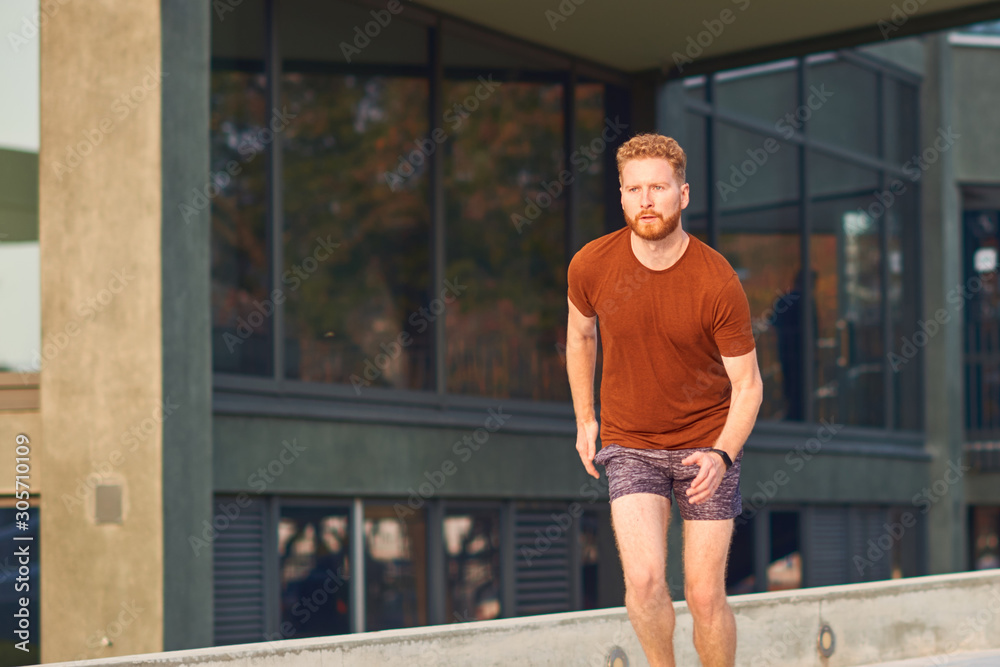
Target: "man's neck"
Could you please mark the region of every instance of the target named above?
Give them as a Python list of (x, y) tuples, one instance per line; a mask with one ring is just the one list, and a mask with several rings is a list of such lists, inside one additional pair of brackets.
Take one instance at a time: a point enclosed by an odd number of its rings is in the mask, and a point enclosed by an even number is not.
[(645, 240), (639, 237), (635, 233), (630, 231), (630, 240), (633, 253), (640, 263), (650, 270), (664, 270), (674, 265), (684, 253), (689, 243), (689, 236), (679, 224), (677, 229), (665, 238), (655, 241)]

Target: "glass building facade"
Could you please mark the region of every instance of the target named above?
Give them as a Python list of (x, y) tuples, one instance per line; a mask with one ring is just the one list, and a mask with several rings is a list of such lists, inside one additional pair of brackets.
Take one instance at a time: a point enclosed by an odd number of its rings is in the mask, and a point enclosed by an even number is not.
[[(213, 362), (217, 385), (297, 388), (310, 396), (368, 401), (514, 399), (557, 414), (570, 406), (564, 356), (567, 261), (582, 244), (622, 225), (613, 149), (631, 134), (629, 108), (616, 76), (583, 76), (571, 61), (550, 63), (473, 29), (403, 13), (366, 41), (350, 29), (373, 21), (370, 13), (349, 2), (259, 2), (213, 26), (211, 137), (213, 178), (219, 190), (211, 201)], [(659, 130), (678, 138), (687, 151), (691, 202), (682, 219), (687, 230), (723, 253), (737, 271), (748, 296), (765, 392), (758, 429), (833, 424), (868, 435), (921, 431), (919, 360), (892, 363), (919, 311), (918, 76), (903, 68), (849, 50), (675, 80), (660, 89), (670, 122)], [(225, 545), (216, 555), (218, 643), (251, 640), (265, 627), (274, 638), (383, 629), (622, 604), (620, 573), (606, 505), (422, 498), (410, 500), (265, 497), (256, 529), (265, 558), (259, 572), (262, 612), (251, 624), (228, 620), (230, 553)], [(901, 507), (758, 504), (745, 492), (746, 513), (737, 522), (726, 586), (732, 594), (917, 574), (918, 531), (870, 566), (852, 560)], [(276, 548), (278, 577), (265, 570)], [(363, 586), (348, 583), (360, 571)]]

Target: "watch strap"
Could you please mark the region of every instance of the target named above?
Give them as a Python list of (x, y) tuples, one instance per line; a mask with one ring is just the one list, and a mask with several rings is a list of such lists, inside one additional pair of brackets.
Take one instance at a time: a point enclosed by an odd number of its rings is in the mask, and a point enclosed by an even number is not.
[(727, 452), (723, 450), (715, 448), (711, 448), (710, 451), (719, 454), (722, 458), (726, 467), (727, 472), (732, 466), (733, 462)]

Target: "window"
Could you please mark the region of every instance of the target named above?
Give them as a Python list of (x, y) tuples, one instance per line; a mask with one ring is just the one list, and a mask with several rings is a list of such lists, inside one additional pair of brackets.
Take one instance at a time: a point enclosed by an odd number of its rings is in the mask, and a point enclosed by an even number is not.
[(351, 629), (349, 589), (350, 567), (350, 551), (347, 509), (289, 506), (282, 504), (278, 532), (279, 575), (281, 594), (281, 620), (282, 638), (323, 636), (349, 633)]
[(500, 553), (500, 514), (498, 510), (480, 509), (465, 511), (450, 508), (444, 519), (443, 532), (445, 549), (447, 588), (445, 618), (446, 622), (461, 622), (499, 618), (501, 614)]
[[(213, 369), (217, 372), (261, 376), (273, 375), (273, 304), (271, 296), (271, 267), (267, 239), (266, 181), (268, 156), (273, 147), (274, 136), (267, 124), (270, 120), (264, 71), (263, 3), (259, 0), (246, 2), (223, 21), (213, 13), (210, 136), (211, 185), (202, 194), (211, 204), (211, 284)], [(195, 193), (190, 205), (195, 208), (205, 206)]]
[[(684, 219), (687, 230), (712, 242), (737, 271), (749, 301), (765, 394), (758, 419), (796, 422), (825, 419), (857, 426), (910, 430), (921, 428), (919, 360), (891, 366), (891, 347), (913, 331), (920, 308), (918, 288), (918, 184), (905, 177), (904, 164), (915, 150), (917, 134), (917, 83), (903, 74), (890, 73), (853, 54), (825, 53), (684, 80), (684, 134), (693, 197)], [(797, 85), (804, 74), (804, 90)]]
[[(607, 223), (608, 160), (624, 133), (614, 125), (604, 83), (586, 77), (571, 86), (566, 66), (480, 39), (470, 28), (452, 25), (433, 31), (422, 12), (401, 13), (382, 26), (367, 9), (350, 2), (306, 0), (273, 3), (252, 0), (213, 21), (212, 138), (213, 181), (204, 200), (212, 203), (213, 364), (215, 372), (352, 387), (359, 396), (368, 388), (566, 402), (570, 398), (560, 345), (565, 335), (567, 258), (574, 245), (603, 234)], [(444, 78), (430, 67), (431, 38), (440, 46)], [(577, 146), (567, 146), (567, 109), (573, 107)], [(429, 115), (437, 92), (444, 104), (439, 119)], [(569, 222), (568, 190), (573, 183), (573, 220)]]
[(766, 590), (771, 591), (802, 588), (802, 576), (803, 572), (799, 512), (795, 511), (770, 511), (769, 515), (770, 527), (770, 556), (766, 570)]
[(427, 576), (426, 519), (423, 511), (415, 511), (404, 520), (399, 518), (391, 505), (366, 504), (364, 512), (366, 631), (421, 626), (427, 624)]

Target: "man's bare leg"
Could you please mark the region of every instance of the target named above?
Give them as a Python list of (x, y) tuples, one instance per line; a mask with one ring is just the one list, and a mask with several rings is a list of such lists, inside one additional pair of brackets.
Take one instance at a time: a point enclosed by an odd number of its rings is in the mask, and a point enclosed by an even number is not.
[(726, 600), (725, 587), (725, 574), (733, 528), (733, 519), (725, 520), (689, 520), (683, 522), (683, 537), (685, 596), (694, 624), (694, 645), (704, 667), (735, 667), (736, 627), (734, 615)]
[(629, 618), (651, 667), (675, 667), (673, 648), (673, 636), (675, 624), (674, 612), (666, 581), (667, 531), (670, 515), (670, 499), (655, 494), (639, 493), (625, 495), (614, 500), (611, 504), (612, 521), (624, 573), (626, 593), (625, 600)]

